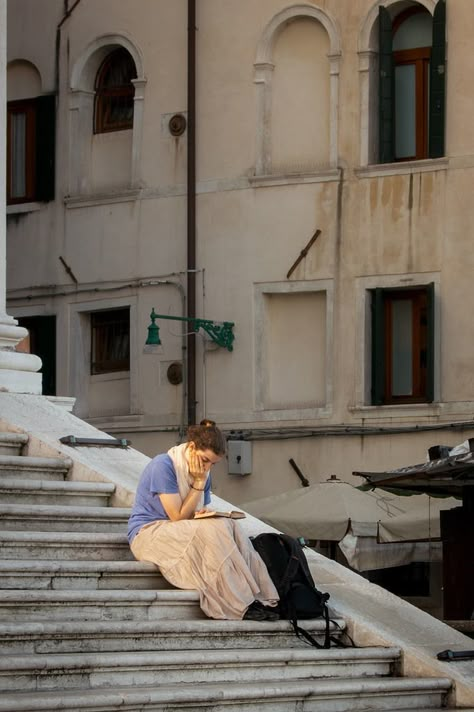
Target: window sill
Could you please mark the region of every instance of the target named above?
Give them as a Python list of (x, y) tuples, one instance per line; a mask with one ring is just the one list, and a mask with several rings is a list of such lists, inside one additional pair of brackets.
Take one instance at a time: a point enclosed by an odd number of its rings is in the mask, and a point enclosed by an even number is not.
[(299, 408), (279, 408), (263, 407), (255, 409), (255, 413), (256, 419), (262, 422), (301, 421), (310, 419), (314, 420), (330, 418), (332, 414), (332, 409), (328, 406), (317, 406), (311, 407), (306, 405)]
[(143, 416), (140, 414), (126, 413), (122, 413), (111, 416), (109, 415), (85, 417), (84, 420), (98, 429), (108, 432), (115, 426), (116, 430), (122, 431), (130, 428), (139, 426), (143, 420)]
[(393, 417), (408, 417), (416, 415), (415, 417), (441, 415), (441, 405), (437, 402), (432, 403), (425, 403), (377, 405), (368, 405), (354, 406), (348, 409), (353, 414), (362, 416), (365, 418), (372, 417), (376, 418)]
[(316, 171), (313, 173), (299, 173), (256, 175), (249, 177), (249, 183), (251, 187), (265, 187), (279, 185), (296, 184), (313, 183), (337, 181), (340, 179), (341, 173), (339, 168)]
[(381, 177), (391, 175), (406, 175), (445, 170), (449, 168), (449, 162), (448, 158), (444, 157), (443, 158), (401, 162), (382, 164), (377, 164), (361, 167), (354, 170), (354, 174), (359, 178), (368, 178)]
[(9, 205), (6, 208), (6, 212), (7, 216), (9, 215), (24, 214), (39, 211), (42, 205), (40, 202), (29, 202), (27, 203), (21, 203)]
[(130, 371), (113, 371), (115, 372), (110, 372), (98, 374), (91, 374), (90, 376), (91, 382), (104, 382), (108, 381), (129, 380), (130, 378)]
[(64, 205), (69, 209), (105, 205), (116, 203), (131, 202), (136, 200), (140, 197), (141, 189), (129, 189), (131, 190), (126, 190), (107, 193), (70, 196), (64, 197)]

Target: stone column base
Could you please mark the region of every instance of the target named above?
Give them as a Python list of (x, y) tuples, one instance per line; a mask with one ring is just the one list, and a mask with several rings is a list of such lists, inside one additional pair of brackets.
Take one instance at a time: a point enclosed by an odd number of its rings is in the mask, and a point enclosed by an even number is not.
[(15, 346), (29, 333), (26, 329), (17, 325), (17, 321), (6, 315), (0, 315), (0, 391), (16, 393), (23, 393), (41, 395), (42, 391), (42, 374), (38, 372), (42, 364), (41, 359), (33, 354), (19, 352), (15, 351)]

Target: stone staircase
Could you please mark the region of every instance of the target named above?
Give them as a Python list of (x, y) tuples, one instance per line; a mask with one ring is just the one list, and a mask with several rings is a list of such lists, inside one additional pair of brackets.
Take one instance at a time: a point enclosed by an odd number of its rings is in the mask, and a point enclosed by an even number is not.
[[(71, 460), (21, 456), (28, 437), (12, 433), (0, 433), (0, 712), (147, 710), (165, 712), (185, 709), (212, 712), (343, 712), (420, 710), (432, 712), (448, 705), (451, 683), (449, 679), (400, 677), (401, 655), (399, 648), (381, 647), (314, 649), (296, 639), (287, 622), (213, 621), (202, 616), (196, 592), (171, 589), (154, 565), (134, 561), (125, 539), (128, 509), (107, 506), (115, 485), (67, 480)], [(321, 620), (307, 622), (306, 628), (321, 639), (324, 627)], [(345, 621), (337, 620), (342, 630)]]

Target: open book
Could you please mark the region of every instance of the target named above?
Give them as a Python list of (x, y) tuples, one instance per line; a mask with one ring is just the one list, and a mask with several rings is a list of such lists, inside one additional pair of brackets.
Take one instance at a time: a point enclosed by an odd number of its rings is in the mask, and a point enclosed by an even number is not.
[(194, 518), (199, 519), (217, 517), (225, 517), (235, 519), (239, 519), (247, 517), (245, 513), (237, 510), (227, 511), (216, 511), (210, 510), (205, 512), (199, 513), (195, 513)]

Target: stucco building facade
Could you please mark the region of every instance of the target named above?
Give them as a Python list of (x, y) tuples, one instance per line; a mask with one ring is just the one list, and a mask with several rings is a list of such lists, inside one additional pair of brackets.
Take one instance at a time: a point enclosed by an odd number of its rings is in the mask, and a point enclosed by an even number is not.
[[(75, 414), (150, 454), (174, 444), (189, 419), (213, 418), (240, 443), (215, 475), (216, 493), (236, 503), (299, 486), (291, 458), (312, 483), (334, 474), (350, 482), (352, 470), (381, 470), (424, 460), (427, 447), (440, 442), (452, 445), (474, 435), (474, 399), (470, 228), (474, 205), (469, 192), (474, 165), (473, 91), (471, 85), (473, 6), (471, 0), (381, 0), (325, 0), (293, 4), (280, 0), (225, 2), (218, 0), (16, 0), (8, 2), (7, 311), (30, 331), (30, 349), (43, 357), (43, 382), (51, 394), (76, 397)], [(231, 348), (220, 346), (201, 329), (195, 335), (188, 317), (233, 323)], [(161, 348), (144, 349), (152, 310), (171, 319), (159, 319)], [(227, 471), (250, 470), (243, 478)]]

